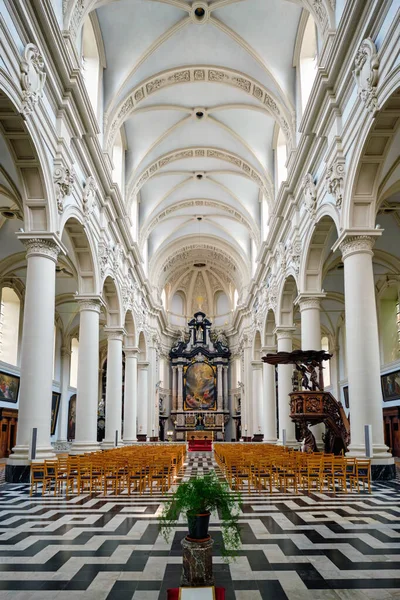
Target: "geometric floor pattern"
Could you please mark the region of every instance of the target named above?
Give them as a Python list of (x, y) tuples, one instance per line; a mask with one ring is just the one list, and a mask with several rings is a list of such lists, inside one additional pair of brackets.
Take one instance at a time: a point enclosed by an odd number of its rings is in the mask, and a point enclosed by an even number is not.
[[(226, 587), (226, 600), (310, 600), (351, 599), (355, 600), (400, 598), (400, 486), (397, 482), (373, 484), (373, 494), (286, 493), (243, 493), (244, 502), (241, 523), (242, 548), (236, 561), (226, 566), (217, 549), (221, 539), (217, 514), (211, 518), (210, 532), (216, 542), (213, 562), (216, 585)], [(168, 587), (179, 587), (182, 559), (180, 540), (186, 535), (186, 524), (178, 525), (168, 544), (159, 534), (157, 520), (162, 501), (159, 495), (128, 496), (80, 495), (68, 499), (37, 495), (30, 498), (28, 485), (2, 484), (0, 488), (0, 600), (51, 600), (165, 600)], [(183, 479), (215, 468), (211, 453), (188, 453)]]

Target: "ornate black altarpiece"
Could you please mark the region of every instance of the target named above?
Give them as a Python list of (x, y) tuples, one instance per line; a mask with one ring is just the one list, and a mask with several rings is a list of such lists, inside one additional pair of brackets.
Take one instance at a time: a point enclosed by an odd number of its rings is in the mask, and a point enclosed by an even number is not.
[(226, 336), (222, 331), (212, 329), (212, 323), (202, 311), (195, 313), (193, 318), (188, 322), (188, 329), (180, 332), (180, 336), (170, 352), (173, 382), (173, 405), (172, 416), (178, 440), (190, 439), (192, 432), (213, 432), (214, 439), (221, 439), (227, 422), (229, 418), (228, 399), (228, 367), (230, 354)]

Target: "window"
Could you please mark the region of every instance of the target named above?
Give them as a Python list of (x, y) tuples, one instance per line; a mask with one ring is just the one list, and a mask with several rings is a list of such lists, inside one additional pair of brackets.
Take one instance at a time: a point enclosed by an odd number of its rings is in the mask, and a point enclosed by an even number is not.
[(119, 186), (121, 193), (123, 193), (124, 169), (124, 149), (121, 131), (118, 132), (113, 148), (112, 159), (113, 166), (112, 177), (113, 181)]
[(238, 292), (236, 288), (234, 291), (234, 299), (233, 306), (234, 304), (233, 309), (235, 310), (237, 306), (238, 302)]
[(76, 388), (77, 386), (78, 363), (79, 351), (79, 343), (77, 338), (72, 338), (71, 343), (71, 350), (70, 373), (70, 386)]
[(276, 152), (276, 183), (277, 181), (276, 190), (277, 193), (282, 182), (286, 180), (287, 176), (287, 170), (286, 166), (287, 156), (287, 152), (286, 141), (282, 130), (280, 128), (277, 139)]
[(164, 288), (161, 293), (161, 299), (162, 305), (165, 311), (166, 309), (166, 293), (165, 288)]
[(20, 301), (17, 295), (12, 288), (4, 287), (1, 292), (0, 337), (0, 360), (9, 364), (14, 365), (18, 365), (18, 351), (19, 333), (20, 311)]
[[(330, 361), (324, 361), (323, 365), (324, 367), (323, 373), (324, 381), (324, 386), (325, 388), (330, 386), (331, 384), (330, 363)], [(329, 353), (329, 341), (328, 337), (325, 336), (321, 338), (321, 349), (328, 353)]]
[(215, 294), (215, 314), (218, 315), (226, 315), (229, 313), (230, 309), (230, 305), (228, 296), (223, 292), (220, 291)]
[(90, 18), (88, 16), (83, 27), (82, 40), (82, 72), (91, 104), (93, 108), (95, 115), (98, 116), (99, 100), (100, 72), (100, 60), (95, 33)]
[(308, 101), (317, 70), (317, 39), (315, 23), (311, 15), (308, 18), (304, 32), (301, 46), (299, 63), (300, 71), (299, 75), (300, 79), (301, 109), (303, 113)]

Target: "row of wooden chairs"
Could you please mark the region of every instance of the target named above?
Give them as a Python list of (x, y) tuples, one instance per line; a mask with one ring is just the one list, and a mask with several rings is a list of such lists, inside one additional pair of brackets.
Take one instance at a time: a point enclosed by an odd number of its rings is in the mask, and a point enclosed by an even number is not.
[(307, 454), (284, 447), (265, 444), (253, 448), (245, 447), (241, 448), (233, 444), (214, 444), (214, 453), (216, 461), (223, 472), (231, 488), (236, 490), (259, 491), (265, 489), (272, 493), (274, 487), (284, 491), (329, 491), (335, 493), (337, 489), (344, 492), (363, 489), (371, 492), (371, 460), (361, 458), (350, 458), (323, 453), (317, 453)]
[(164, 446), (133, 446), (76, 456), (60, 455), (54, 460), (31, 464), (31, 485), (30, 494), (37, 493), (40, 484), (43, 495), (51, 491), (55, 496), (65, 494), (67, 498), (74, 493), (91, 493), (98, 492), (119, 494), (126, 490), (128, 494), (136, 493), (140, 495), (148, 490), (152, 496), (154, 489), (164, 494), (171, 487), (183, 465), (186, 452), (185, 445), (172, 445)]

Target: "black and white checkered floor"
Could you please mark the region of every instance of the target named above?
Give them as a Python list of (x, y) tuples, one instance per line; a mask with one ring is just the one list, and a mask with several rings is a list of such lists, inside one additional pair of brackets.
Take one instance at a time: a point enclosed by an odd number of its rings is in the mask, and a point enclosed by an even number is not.
[[(68, 501), (50, 496), (29, 497), (29, 486), (8, 484), (0, 486), (0, 599), (115, 600), (165, 600), (167, 588), (179, 586), (182, 559), (180, 542), (187, 530), (183, 521), (168, 545), (159, 534), (157, 520), (161, 500), (160, 496), (75, 496)], [(229, 565), (224, 564), (217, 550), (214, 554), (215, 583), (226, 588), (226, 600), (276, 600), (381, 599), (400, 598), (400, 485), (396, 483), (374, 485), (372, 494), (284, 494), (277, 491), (272, 494), (243, 493), (242, 538), (243, 545), (237, 561)], [(183, 478), (204, 473), (214, 467), (211, 453), (190, 453)], [(211, 530), (217, 546), (220, 539), (217, 516), (213, 516)]]

